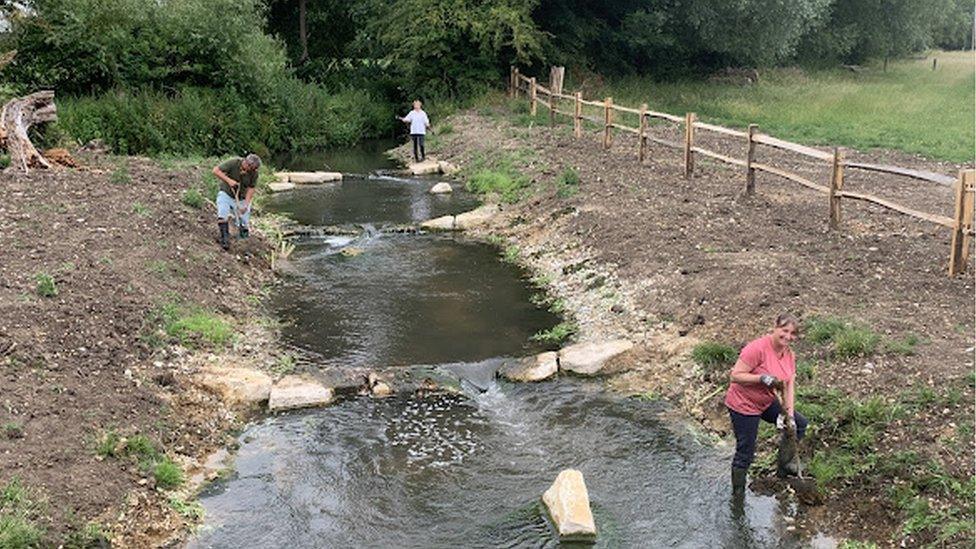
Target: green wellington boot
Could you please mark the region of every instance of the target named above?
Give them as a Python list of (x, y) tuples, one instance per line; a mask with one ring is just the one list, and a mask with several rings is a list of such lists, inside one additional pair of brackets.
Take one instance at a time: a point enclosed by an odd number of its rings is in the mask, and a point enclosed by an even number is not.
[(744, 496), (745, 492), (747, 476), (747, 470), (742, 468), (737, 468), (733, 467), (731, 471), (732, 492), (733, 496), (740, 497)]

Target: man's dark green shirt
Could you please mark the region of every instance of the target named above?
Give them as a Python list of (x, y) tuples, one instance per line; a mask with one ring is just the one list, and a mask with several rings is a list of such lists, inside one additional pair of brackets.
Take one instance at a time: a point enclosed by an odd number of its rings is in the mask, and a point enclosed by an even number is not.
[[(242, 175), (241, 166), (244, 159), (237, 157), (228, 160), (219, 165), (219, 169), (230, 178), (239, 183), (238, 198), (242, 201), (246, 196), (247, 189), (256, 186), (259, 171), (255, 170)], [(220, 184), (220, 190), (227, 194), (231, 197), (235, 197), (235, 189), (231, 187), (221, 179)]]

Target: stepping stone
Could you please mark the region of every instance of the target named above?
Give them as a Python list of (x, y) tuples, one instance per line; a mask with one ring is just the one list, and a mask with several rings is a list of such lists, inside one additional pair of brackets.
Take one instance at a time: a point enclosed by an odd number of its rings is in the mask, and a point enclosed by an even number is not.
[(512, 381), (523, 382), (531, 382), (540, 381), (549, 378), (558, 371), (557, 352), (544, 352), (533, 357), (527, 357), (507, 362), (500, 368), (498, 373), (502, 376)]
[(581, 343), (566, 347), (559, 351), (559, 369), (585, 375), (597, 375), (607, 362), (618, 355), (631, 349), (634, 345), (629, 341), (621, 339), (604, 342)]
[(249, 368), (209, 366), (201, 370), (195, 377), (197, 383), (217, 394), (223, 401), (231, 405), (253, 405), (263, 403), (269, 399), (273, 382), (270, 376), (261, 371)]
[(449, 183), (443, 182), (439, 182), (431, 188), (429, 192), (432, 194), (441, 194), (452, 193), (453, 189)]
[(455, 229), (455, 216), (447, 215), (422, 222), (420, 226), (425, 229), (432, 230), (450, 231)]
[(334, 400), (334, 390), (326, 387), (315, 381), (308, 380), (298, 376), (286, 376), (277, 382), (271, 389), (268, 408), (271, 412), (328, 405)]
[(596, 528), (590, 505), (587, 489), (581, 472), (574, 469), (566, 469), (560, 472), (553, 484), (544, 494), (542, 498), (557, 529), (561, 541), (580, 540), (592, 540), (596, 535)]

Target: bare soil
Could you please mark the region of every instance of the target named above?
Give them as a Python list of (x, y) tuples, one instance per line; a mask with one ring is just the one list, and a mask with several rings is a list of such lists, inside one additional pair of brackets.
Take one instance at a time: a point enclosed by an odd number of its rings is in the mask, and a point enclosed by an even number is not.
[[(123, 436), (145, 434), (180, 463), (190, 463), (227, 443), (226, 433), (237, 421), (215, 396), (197, 389), (189, 380), (188, 358), (208, 355), (216, 361), (228, 350), (150, 345), (145, 337), (156, 329), (150, 313), (166, 302), (194, 304), (219, 313), (242, 332), (260, 312), (251, 297), (272, 280), (267, 257), (268, 245), (260, 235), (235, 243), (230, 254), (218, 248), (213, 206), (194, 209), (181, 203), (182, 192), (202, 176), (198, 169), (165, 170), (147, 159), (94, 156), (80, 158), (83, 168), (33, 171), (27, 175), (8, 169), (0, 175), (0, 364), (2, 368), (0, 424), (19, 426), (19, 437), (0, 436), (0, 484), (16, 477), (44, 503), (39, 523), (46, 531), (45, 544), (53, 546), (92, 520), (109, 532), (116, 546), (153, 547), (179, 539), (184, 520), (165, 504), (168, 496), (154, 487), (154, 479), (131, 460), (97, 456), (94, 443), (110, 428)], [(46, 298), (38, 293), (38, 277), (41, 273), (54, 277), (58, 295)], [(239, 337), (233, 352), (242, 356), (255, 352)], [(115, 173), (125, 164), (128, 177)]]
[[(868, 326), (888, 341), (914, 335), (922, 341), (914, 355), (881, 350), (870, 356), (836, 360), (801, 342), (798, 358), (817, 361), (816, 384), (862, 401), (877, 395), (892, 403), (896, 396), (920, 388), (960, 391), (961, 398), (889, 424), (879, 436), (878, 453), (909, 449), (940, 464), (952, 477), (972, 486), (974, 441), (954, 428), (973, 424), (974, 286), (972, 263), (965, 276), (947, 277), (950, 230), (859, 201), (844, 200), (841, 229), (829, 231), (827, 197), (775, 176), (758, 173), (756, 194), (744, 194), (744, 170), (698, 156), (693, 178), (684, 179), (682, 151), (652, 144), (646, 162), (638, 163), (636, 137), (616, 131), (611, 149), (602, 149), (602, 132), (589, 129), (577, 140), (567, 122), (555, 127), (512, 125), (517, 118), (502, 107), (461, 113), (448, 120), (454, 132), (440, 137), (433, 154), (462, 168), (503, 156), (514, 159), (517, 169), (533, 180), (525, 198), (509, 207), (485, 234), (517, 246), (525, 263), (551, 279), (551, 290), (564, 299), (580, 326), (579, 339), (596, 339), (623, 335), (642, 343), (606, 383), (622, 392), (661, 394), (677, 402), (712, 431), (727, 436), (730, 428), (723, 404), (725, 375), (705, 372), (691, 361), (688, 353), (698, 341), (715, 340), (738, 347), (766, 332), (777, 314), (786, 311), (808, 319), (814, 316), (840, 317)], [(826, 506), (803, 514), (801, 527), (903, 547), (933, 541), (898, 532), (901, 517), (881, 482), (852, 482), (829, 492)], [(922, 211), (951, 216), (954, 196), (950, 186), (848, 169), (845, 188), (869, 192)], [(962, 167), (897, 152), (847, 150), (849, 160), (896, 165), (953, 175)], [(764, 147), (757, 160), (794, 171), (827, 184), (830, 167)], [(744, 144), (699, 132), (701, 146), (743, 159)], [(577, 194), (562, 198), (556, 193), (556, 177), (566, 168), (578, 169), (581, 182)], [(676, 129), (655, 125), (652, 135), (680, 142)]]

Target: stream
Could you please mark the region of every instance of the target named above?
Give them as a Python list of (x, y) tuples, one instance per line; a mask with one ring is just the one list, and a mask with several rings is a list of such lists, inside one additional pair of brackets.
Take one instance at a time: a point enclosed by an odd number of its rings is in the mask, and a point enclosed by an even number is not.
[[(792, 530), (795, 506), (749, 492), (744, 514), (730, 511), (729, 462), (732, 448), (705, 442), (664, 403), (612, 395), (599, 382), (570, 377), (534, 384), (514, 384), (491, 379), (500, 359), (537, 353), (547, 346), (530, 341), (532, 334), (555, 325), (560, 319), (530, 304), (532, 290), (522, 271), (499, 260), (497, 249), (450, 235), (383, 233), (383, 225), (410, 223), (472, 209), (478, 201), (456, 184), (454, 194), (439, 197), (426, 192), (438, 179), (395, 175), (395, 165), (381, 153), (393, 143), (382, 142), (277, 161), (290, 169), (332, 169), (354, 174), (337, 183), (299, 189), (274, 196), (270, 208), (310, 225), (362, 225), (361, 237), (310, 237), (299, 240), (292, 260), (295, 273), (272, 298), (272, 307), (284, 324), (284, 340), (313, 367), (422, 368), (460, 377), (461, 393), (420, 397), (402, 394), (385, 400), (351, 396), (325, 408), (268, 416), (248, 425), (240, 435), (231, 475), (208, 486), (200, 496), (206, 520), (189, 546), (197, 548), (286, 547), (554, 547), (561, 546), (539, 500), (562, 468), (578, 468), (586, 479), (598, 531), (596, 547), (806, 547), (818, 540), (801, 539)], [(352, 257), (337, 252), (353, 243), (362, 252)]]

